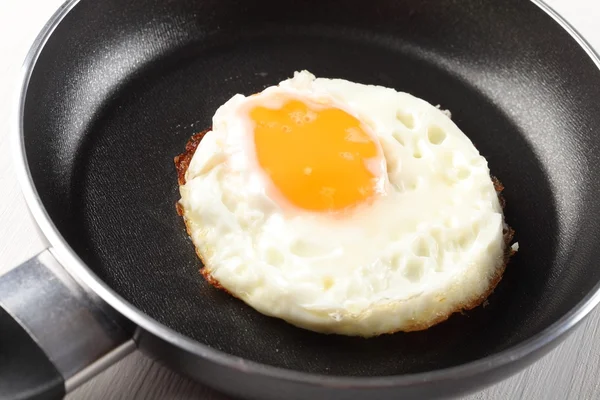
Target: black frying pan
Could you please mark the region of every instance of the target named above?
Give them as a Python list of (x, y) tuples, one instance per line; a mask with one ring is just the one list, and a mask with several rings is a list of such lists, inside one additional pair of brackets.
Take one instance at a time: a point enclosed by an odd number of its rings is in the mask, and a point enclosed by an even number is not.
[[(23, 159), (19, 159), (25, 193), (33, 213), (54, 248), (53, 253), (106, 314), (124, 316), (129, 323), (116, 323), (126, 336), (134, 332), (137, 345), (171, 367), (230, 394), (252, 398), (290, 399), (425, 398), (458, 395), (495, 382), (521, 369), (555, 346), (599, 301), (600, 181), (596, 170), (600, 157), (600, 62), (577, 35), (540, 3), (522, 0), (492, 1), (481, 0), (265, 1), (221, 0), (89, 0), (69, 2), (53, 19), (36, 44), (26, 64), (18, 125)], [(173, 160), (191, 135), (210, 126), (214, 111), (235, 93), (251, 94), (283, 80), (302, 68), (324, 77), (335, 77), (407, 91), (452, 111), (453, 118), (488, 160), (492, 172), (505, 184), (506, 216), (522, 247), (486, 307), (480, 307), (423, 332), (389, 335), (367, 340), (308, 332), (263, 315), (207, 284), (198, 272), (200, 264), (174, 206), (179, 197)], [(28, 382), (29, 388), (63, 388), (51, 372), (42, 380)], [(70, 322), (61, 328), (68, 337), (81, 337), (69, 329)]]

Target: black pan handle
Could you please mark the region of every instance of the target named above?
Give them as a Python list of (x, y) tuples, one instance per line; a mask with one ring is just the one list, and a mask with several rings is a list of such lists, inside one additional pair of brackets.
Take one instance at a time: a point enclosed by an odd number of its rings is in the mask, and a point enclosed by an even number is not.
[(46, 250), (0, 277), (0, 399), (20, 400), (61, 399), (67, 393), (135, 349), (132, 326), (91, 292), (76, 282), (57, 261), (51, 250)]
[(63, 378), (41, 349), (22, 327), (10, 314), (0, 307), (0, 399), (26, 399), (37, 400), (48, 399), (52, 400), (62, 398), (65, 392)]

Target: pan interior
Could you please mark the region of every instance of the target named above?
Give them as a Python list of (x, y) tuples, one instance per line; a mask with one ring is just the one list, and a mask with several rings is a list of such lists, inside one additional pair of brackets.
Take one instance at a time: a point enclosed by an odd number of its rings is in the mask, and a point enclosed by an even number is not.
[[(530, 2), (510, 0), (504, 2), (435, 0), (250, 2), (229, 0), (147, 0), (132, 2), (109, 0), (80, 2), (55, 30), (36, 63), (27, 93), (24, 118), (24, 139), (33, 181), (52, 220), (73, 249), (101, 279), (142, 312), (185, 335), (224, 352), (274, 366), (331, 375), (370, 376), (414, 373), (453, 366), (497, 353), (540, 332), (576, 305), (599, 281), (597, 238), (600, 234), (599, 184), (594, 167), (599, 160), (597, 129), (599, 125), (600, 73), (585, 53), (557, 24)], [(229, 296), (208, 286), (198, 272), (200, 265), (175, 208), (178, 192), (173, 160), (191, 135), (210, 126), (215, 109), (236, 93), (251, 94), (288, 77), (304, 68), (318, 75), (386, 86), (411, 93), (452, 111), (453, 118), (489, 162), (492, 173), (505, 184), (506, 216), (522, 248), (509, 264), (504, 277), (488, 304), (425, 331), (366, 339), (315, 334), (262, 315)]]

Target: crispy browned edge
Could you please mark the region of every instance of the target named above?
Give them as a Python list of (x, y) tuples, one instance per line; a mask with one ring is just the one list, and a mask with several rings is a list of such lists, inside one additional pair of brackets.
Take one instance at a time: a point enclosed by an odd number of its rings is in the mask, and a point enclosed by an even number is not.
[[(503, 264), (497, 271), (496, 276), (492, 278), (490, 285), (487, 291), (478, 298), (457, 308), (456, 310), (440, 316), (426, 323), (416, 323), (400, 330), (406, 332), (425, 330), (448, 319), (452, 314), (470, 310), (484, 303), (493, 292), (501, 280), (510, 258), (515, 252), (512, 250), (510, 245), (514, 235), (513, 229), (507, 226), (503, 233), (505, 245), (505, 252)], [(210, 129), (208, 129), (192, 136), (186, 144), (184, 152), (174, 158), (174, 162), (176, 167), (179, 185), (186, 184), (185, 175), (191, 160), (200, 142), (204, 136)], [(200, 272), (210, 285), (216, 288), (223, 290), (231, 295), (210, 273), (206, 268), (201, 268)], [(502, 194), (504, 187), (496, 177), (492, 176), (492, 180), (500, 201), (502, 208), (505, 208), (505, 200)], [(181, 204), (177, 201), (176, 206), (177, 212), (180, 216), (184, 216), (183, 210)], [(187, 220), (183, 217), (188, 235), (192, 234)], [(197, 255), (204, 264), (202, 256), (196, 248)], [(397, 332), (395, 331), (388, 334)]]
[[(186, 173), (192, 158), (200, 142), (204, 136), (210, 129), (207, 129), (192, 136), (186, 144), (184, 152), (174, 157), (174, 161), (177, 172), (178, 179), (178, 183), (180, 186), (186, 184), (185, 175)], [(216, 288), (223, 290), (229, 293), (216, 279), (212, 277), (206, 268), (201, 268), (200, 271), (209, 284)], [(192, 233), (188, 222), (184, 215), (183, 209), (179, 201), (176, 204), (177, 213), (182, 216), (185, 224), (187, 233), (191, 236)], [(204, 266), (204, 260), (196, 247), (196, 253)]]

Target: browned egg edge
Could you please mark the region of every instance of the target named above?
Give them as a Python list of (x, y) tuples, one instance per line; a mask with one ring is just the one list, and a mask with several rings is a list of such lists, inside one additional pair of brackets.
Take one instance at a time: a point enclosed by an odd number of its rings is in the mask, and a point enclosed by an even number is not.
[[(399, 330), (387, 332), (388, 335), (399, 331), (408, 332), (425, 330), (446, 320), (454, 313), (461, 313), (472, 309), (485, 303), (487, 298), (491, 295), (501, 280), (507, 265), (510, 259), (516, 252), (510, 246), (514, 236), (514, 230), (507, 225), (503, 232), (503, 237), (505, 245), (505, 252), (502, 266), (496, 269), (496, 274), (490, 281), (489, 287), (483, 294), (476, 298), (467, 301), (445, 314), (437, 315), (436, 318), (426, 321), (416, 321), (411, 325), (406, 326)], [(201, 140), (210, 129), (207, 129), (192, 136), (186, 144), (185, 149), (182, 153), (173, 158), (177, 172), (179, 186), (186, 184), (185, 175), (194, 154)], [(218, 280), (213, 277), (208, 269), (204, 267), (205, 263), (199, 250), (196, 247), (196, 253), (204, 266), (200, 268), (200, 272), (209, 284), (216, 288), (225, 291), (234, 297), (238, 297), (225, 289)], [(505, 200), (502, 194), (504, 187), (500, 181), (495, 177), (491, 176), (496, 191), (502, 208), (504, 209), (506, 204)], [(190, 224), (185, 217), (183, 208), (179, 201), (176, 204), (177, 213), (183, 218), (186, 228), (187, 233), (191, 236)]]

